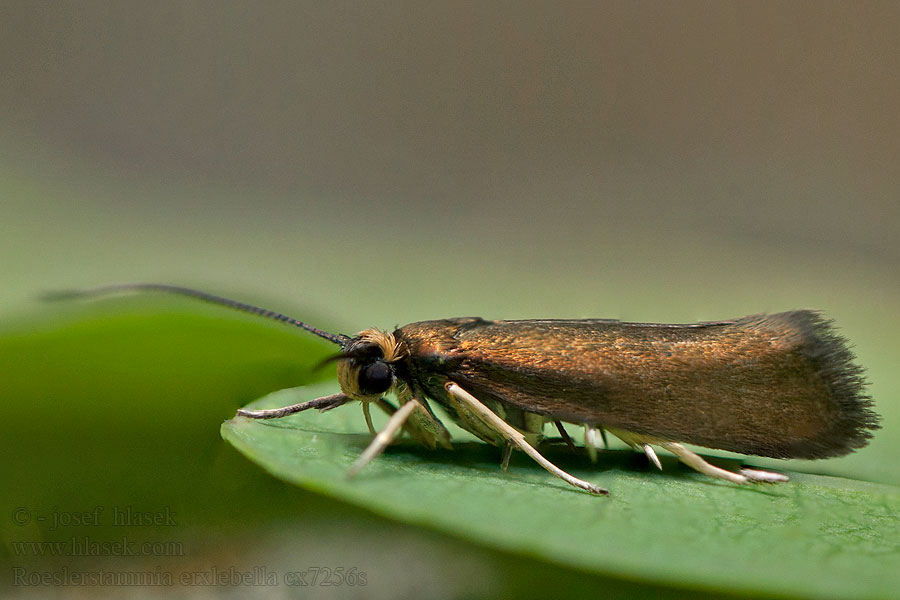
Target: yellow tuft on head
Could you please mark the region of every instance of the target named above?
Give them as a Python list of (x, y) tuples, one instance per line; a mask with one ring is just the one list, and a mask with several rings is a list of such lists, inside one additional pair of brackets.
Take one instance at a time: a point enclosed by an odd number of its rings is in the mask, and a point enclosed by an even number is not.
[(393, 362), (402, 358), (404, 354), (400, 345), (396, 340), (393, 334), (373, 328), (363, 331), (358, 334), (360, 341), (377, 345), (381, 348), (383, 355), (384, 362)]

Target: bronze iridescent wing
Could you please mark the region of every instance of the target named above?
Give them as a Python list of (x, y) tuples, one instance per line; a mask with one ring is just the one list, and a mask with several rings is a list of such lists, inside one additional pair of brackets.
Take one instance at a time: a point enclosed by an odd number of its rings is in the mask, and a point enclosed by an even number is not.
[(567, 422), (599, 425), (669, 440), (749, 454), (785, 458), (819, 458), (842, 455), (865, 445), (878, 420), (865, 393), (863, 376), (845, 342), (817, 312), (795, 311), (777, 314), (751, 316), (729, 321), (680, 325), (629, 323), (607, 320), (548, 320), (492, 321), (469, 318), (412, 323), (394, 332), (409, 348), (408, 374), (434, 399), (446, 405), (442, 383), (454, 381), (480, 399), (492, 401)]

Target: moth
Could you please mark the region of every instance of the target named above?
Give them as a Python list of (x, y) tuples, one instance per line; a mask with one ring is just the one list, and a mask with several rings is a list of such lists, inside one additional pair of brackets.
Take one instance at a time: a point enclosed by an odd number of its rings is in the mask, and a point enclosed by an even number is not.
[[(372, 441), (347, 473), (352, 476), (384, 450), (401, 431), (429, 448), (451, 448), (451, 436), (432, 408), (435, 403), (463, 429), (502, 449), (501, 465), (506, 469), (512, 449), (522, 450), (546, 470), (574, 486), (594, 494), (608, 494), (608, 490), (570, 475), (546, 459), (538, 450), (547, 424), (554, 424), (568, 445), (576, 449), (562, 423), (584, 427), (584, 445), (593, 458), (607, 431), (643, 453), (661, 470), (653, 445), (669, 451), (683, 463), (704, 474), (738, 484), (788, 481), (784, 474), (747, 468), (734, 472), (714, 466), (683, 445), (688, 444), (765, 457), (815, 459), (841, 456), (866, 445), (879, 424), (863, 375), (845, 341), (818, 311), (802, 310), (691, 324), (632, 323), (606, 319), (560, 320), (487, 320), (473, 316), (411, 323), (390, 332), (369, 328), (353, 336), (329, 333), (282, 314), (193, 289), (163, 284), (125, 284), (54, 295), (68, 298), (129, 291), (154, 291), (178, 294), (287, 323), (325, 339), (339, 347), (335, 357), (340, 393), (273, 410), (238, 410), (238, 415), (255, 419), (277, 418), (310, 409), (329, 410), (354, 401), (360, 401)], [(372, 405), (390, 415), (386, 425), (377, 433), (370, 414)], [(396, 405), (383, 397), (390, 392), (398, 399)]]

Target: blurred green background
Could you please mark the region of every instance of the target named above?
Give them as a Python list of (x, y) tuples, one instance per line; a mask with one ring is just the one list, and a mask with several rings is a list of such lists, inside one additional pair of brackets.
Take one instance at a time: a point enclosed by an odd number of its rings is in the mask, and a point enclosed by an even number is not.
[[(159, 558), (22, 557), (13, 543), (71, 538), (77, 530), (5, 518), (19, 508), (44, 516), (117, 507), (178, 511), (178, 528), (131, 528), (129, 534), (184, 542), (186, 549), (170, 566), (189, 572), (231, 565), (246, 569), (290, 552), (299, 564), (356, 565), (370, 573), (365, 589), (305, 590), (312, 597), (456, 597), (474, 585), (472, 595), (602, 590), (607, 597), (678, 592), (513, 556), (380, 518), (273, 480), (219, 439), (219, 423), (263, 393), (330, 375), (309, 370), (329, 348), (278, 327), (191, 303), (155, 297), (105, 300), (92, 305), (40, 305), (35, 296), (47, 290), (129, 281), (182, 283), (250, 300), (343, 333), (440, 317), (479, 315), (489, 318), (588, 317), (684, 322), (800, 308), (824, 309), (853, 343), (885, 425), (869, 447), (845, 459), (791, 464), (796, 469), (900, 486), (900, 381), (895, 364), (900, 336), (900, 118), (900, 5), (893, 3), (413, 3), (61, 2), (49, 4), (4, 1), (0, 6), (0, 396), (3, 407), (3, 539), (8, 583), (19, 565), (37, 572), (94, 565), (160, 565)], [(47, 593), (48, 586), (13, 587), (12, 594)], [(243, 594), (291, 594), (262, 588), (237, 590)], [(120, 531), (85, 529), (100, 540)], [(86, 593), (72, 586), (51, 590), (61, 595)]]

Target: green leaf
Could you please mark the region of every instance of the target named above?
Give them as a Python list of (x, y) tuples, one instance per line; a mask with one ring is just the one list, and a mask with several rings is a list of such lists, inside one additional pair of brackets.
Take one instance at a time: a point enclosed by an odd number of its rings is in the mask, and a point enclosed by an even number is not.
[[(832, 477), (792, 473), (790, 484), (742, 487), (712, 480), (681, 466), (673, 457), (663, 456), (663, 473), (648, 467), (642, 456), (626, 451), (605, 451), (596, 465), (560, 446), (541, 447), (546, 456), (570, 473), (611, 489), (611, 497), (595, 497), (561, 482), (522, 455), (515, 455), (507, 473), (500, 470), (498, 449), (465, 439), (452, 451), (428, 451), (405, 441), (392, 446), (351, 481), (344, 474), (370, 440), (360, 412), (351, 405), (327, 412), (309, 411), (278, 420), (260, 421), (237, 417), (222, 424), (222, 435), (242, 453), (279, 478), (404, 522), (427, 526), (490, 547), (541, 558), (586, 571), (640, 581), (722, 591), (786, 595), (792, 597), (879, 598), (893, 596), (900, 587), (900, 488)], [(254, 409), (282, 406), (334, 392), (333, 385), (279, 391), (251, 404)], [(734, 469), (734, 461), (715, 459)]]
[[(11, 458), (4, 463), (5, 485), (0, 488), (0, 506), (18, 506), (28, 502), (74, 506), (93, 497), (145, 499), (163, 489), (192, 489), (198, 473), (208, 469), (208, 454), (221, 442), (214, 426), (244, 402), (279, 388), (313, 382), (324, 374), (309, 368), (334, 350), (328, 342), (236, 313), (177, 299), (155, 298), (123, 298), (86, 304), (65, 303), (42, 306), (40, 312), (0, 325), (0, 403), (4, 416), (0, 431), (0, 455)], [(9, 523), (0, 523), (1, 533)]]

